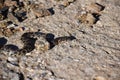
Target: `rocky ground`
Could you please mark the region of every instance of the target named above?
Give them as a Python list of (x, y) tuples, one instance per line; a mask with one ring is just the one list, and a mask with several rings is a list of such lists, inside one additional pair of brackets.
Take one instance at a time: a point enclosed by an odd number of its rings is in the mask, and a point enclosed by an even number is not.
[[(8, 56), (7, 57), (3, 54), (1, 52), (0, 57), (0, 80), (119, 80), (120, 78), (120, 0), (68, 0), (70, 2), (66, 4), (65, 1), (68, 1), (66, 0), (32, 0), (37, 3), (42, 2), (40, 3), (44, 4), (45, 8), (52, 8), (54, 12), (54, 14), (47, 16), (35, 18), (35, 17), (32, 12), (28, 14), (28, 18), (21, 22), (20, 22), (18, 26), (26, 28), (24, 29), (26, 30), (17, 33), (9, 37), (7, 37), (1, 36), (0, 41), (2, 43), (7, 42), (7, 44), (11, 44), (16, 45), (20, 47), (24, 46), (21, 42), (20, 37), (24, 32), (33, 31), (37, 31), (38, 29), (42, 32), (55, 34), (54, 35), (55, 37), (64, 36), (69, 36), (69, 34), (71, 34), (76, 37), (76, 39), (72, 41), (68, 41), (60, 44), (51, 49), (44, 52), (35, 49), (31, 52), (26, 54), (26, 56), (20, 57), (19, 61), (18, 63), (17, 58)], [(103, 8), (105, 8), (100, 11), (94, 12), (99, 16), (95, 16), (92, 18), (88, 19), (88, 25), (85, 21), (81, 22), (80, 23), (81, 17), (79, 21), (79, 13), (84, 12), (86, 6), (91, 4), (92, 3), (96, 3), (101, 4)], [(94, 22), (89, 23), (92, 19), (93, 21)], [(88, 8), (90, 7), (92, 6), (88, 6)], [(92, 14), (92, 12), (89, 13)]]

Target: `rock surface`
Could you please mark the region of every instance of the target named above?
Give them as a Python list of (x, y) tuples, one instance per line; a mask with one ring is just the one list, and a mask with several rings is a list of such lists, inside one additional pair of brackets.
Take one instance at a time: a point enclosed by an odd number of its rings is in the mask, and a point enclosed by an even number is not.
[[(17, 33), (10, 37), (6, 37), (0, 36), (0, 45), (5, 43), (19, 46), (21, 48), (23, 45), (20, 40), (20, 36), (25, 32), (32, 31), (37, 31), (38, 29), (42, 32), (49, 33), (51, 33), (55, 35), (55, 37), (61, 36), (65, 36), (71, 34), (77, 38), (76, 40), (70, 41), (60, 44), (49, 50), (44, 52), (42, 52), (39, 50), (35, 49), (31, 52), (22, 57), (18, 58), (12, 57), (7, 55), (0, 52), (0, 80), (119, 80), (120, 78), (120, 0), (33, 0), (34, 2), (39, 3), (43, 3), (46, 8), (53, 8), (54, 12), (54, 14), (50, 16), (41, 17), (35, 18), (33, 13), (29, 13), (27, 19), (20, 23), (19, 22), (19, 26), (24, 27), (25, 27), (25, 31), (22, 31)], [(84, 10), (85, 6), (90, 4), (93, 3), (98, 3), (104, 6), (104, 10), (100, 12), (100, 15), (98, 20), (95, 24), (89, 25), (84, 24), (80, 22), (79, 21), (76, 17), (76, 15)], [(65, 6), (63, 5), (64, 1), (68, 1), (69, 5)]]

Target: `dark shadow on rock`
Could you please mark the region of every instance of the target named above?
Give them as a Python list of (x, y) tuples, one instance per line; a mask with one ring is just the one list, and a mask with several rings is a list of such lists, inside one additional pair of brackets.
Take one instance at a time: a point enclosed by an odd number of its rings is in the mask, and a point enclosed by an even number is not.
[(3, 47), (7, 42), (7, 38), (6, 40), (3, 36), (1, 39), (0, 37), (0, 48)]
[(25, 12), (17, 12), (12, 14), (14, 14), (14, 15), (18, 20), (20, 22), (25, 21), (23, 20), (27, 19), (27, 15), (26, 17), (27, 13)]
[[(96, 20), (95, 20), (94, 24), (99, 20), (101, 20), (99, 18), (101, 15), (97, 13), (92, 13), (92, 14)], [(99, 11), (103, 11), (105, 8), (106, 7), (98, 3), (94, 3), (101, 7), (101, 10)]]
[(98, 17), (102, 16), (96, 13), (92, 13), (92, 14), (96, 20), (95, 20), (94, 24), (99, 20), (101, 19)]
[(25, 80), (24, 77), (25, 76), (21, 73), (19, 73), (19, 80)]
[(54, 40), (55, 35), (51, 33), (48, 33), (46, 36), (46, 40), (49, 42), (53, 40)]
[(19, 67), (19, 66), (18, 62), (10, 61), (7, 59), (7, 63), (9, 63), (15, 66)]
[(102, 5), (98, 3), (95, 3), (101, 7), (101, 11), (105, 9), (105, 6)]
[(3, 19), (7, 18), (8, 11), (9, 7), (6, 6), (4, 7), (1, 9), (0, 8), (0, 13), (5, 17)]
[(55, 38), (54, 34), (50, 33), (49, 32), (46, 36), (46, 40), (48, 41), (50, 45), (50, 49), (51, 49), (56, 45), (53, 44), (54, 36)]
[(8, 44), (4, 46), (4, 48), (9, 49), (14, 51), (19, 49), (18, 46), (12, 44)]
[(53, 8), (50, 8), (48, 9), (52, 15), (55, 14), (55, 10), (54, 12)]
[(27, 37), (25, 41), (23, 41), (24, 45), (23, 48), (19, 49), (19, 52), (25, 54), (30, 52), (34, 50), (35, 48), (35, 43), (37, 39), (35, 38), (31, 38)]

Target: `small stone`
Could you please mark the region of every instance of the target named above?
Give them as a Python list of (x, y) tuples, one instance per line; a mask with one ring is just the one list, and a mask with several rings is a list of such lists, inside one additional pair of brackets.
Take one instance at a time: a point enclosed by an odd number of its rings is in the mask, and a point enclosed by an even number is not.
[(84, 23), (86, 21), (87, 13), (79, 13), (74, 17), (76, 18), (82, 23)]
[(1, 20), (0, 25), (0, 27), (3, 28), (8, 26), (8, 23), (6, 22), (2, 22)]
[(108, 80), (106, 79), (105, 78), (101, 76), (96, 76), (98, 77), (93, 78), (93, 80)]
[(41, 8), (38, 4), (34, 4), (32, 5), (31, 6), (31, 10), (34, 14), (36, 17), (43, 17), (47, 16), (52, 15), (52, 14), (49, 9), (43, 8)]
[(95, 3), (91, 3), (91, 4), (86, 6), (86, 10), (91, 13), (98, 13), (104, 9), (104, 6), (100, 5), (102, 4)]
[(8, 24), (7, 28), (15, 27), (15, 25), (13, 24), (9, 25)]
[(10, 29), (6, 28), (4, 28), (3, 31), (3, 35), (4, 35), (8, 37), (9, 37), (13, 34)]
[(2, 9), (4, 4), (4, 1), (2, 0), (0, 0), (0, 9)]
[(88, 13), (86, 19), (85, 23), (90, 24), (94, 24), (96, 21), (96, 19), (92, 14)]
[(103, 25), (101, 21), (97, 21), (96, 24), (97, 25), (101, 27), (103, 26)]
[(13, 57), (8, 57), (8, 61), (13, 62), (13, 61), (17, 61), (17, 58)]
[(38, 39), (38, 42), (37, 40), (35, 44), (36, 50), (40, 51), (44, 51), (43, 52), (48, 50), (50, 48), (50, 44), (49, 43), (45, 38), (41, 37), (42, 38)]
[(96, 19), (92, 14), (88, 13), (82, 13), (79, 15), (75, 17), (82, 23), (91, 25), (95, 23), (96, 21)]
[(4, 17), (1, 13), (0, 16), (0, 21), (3, 20)]
[(7, 13), (9, 14), (7, 16), (9, 20), (16, 24), (19, 24), (19, 22), (17, 18), (11, 13)]
[(66, 7), (70, 5), (72, 3), (76, 1), (77, 0), (67, 0), (63, 2), (63, 5)]
[(17, 8), (17, 2), (15, 1), (9, 0), (5, 0), (4, 5), (7, 6), (11, 7), (12, 6), (16, 6)]

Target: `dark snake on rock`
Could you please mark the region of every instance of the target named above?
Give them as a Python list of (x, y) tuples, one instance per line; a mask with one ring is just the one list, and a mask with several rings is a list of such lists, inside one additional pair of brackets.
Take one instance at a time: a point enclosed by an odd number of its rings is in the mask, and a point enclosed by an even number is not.
[[(69, 40), (70, 41), (76, 39), (74, 36), (68, 36), (58, 37), (54, 39), (54, 35), (50, 33), (44, 33), (37, 31), (39, 32), (28, 32), (24, 33), (21, 37), (21, 40), (23, 44), (23, 47), (21, 49), (17, 48), (17, 47), (16, 45), (16, 49), (13, 49), (7, 45), (2, 45), (0, 49), (0, 52), (4, 52), (2, 53), (7, 52), (10, 54), (10, 51), (12, 55), (25, 55), (30, 52), (34, 50), (35, 48), (35, 43), (38, 39), (39, 40), (40, 37), (42, 37), (42, 39), (49, 43), (49, 47), (47, 44), (48, 48), (48, 50), (53, 48), (55, 46), (64, 41), (68, 41)], [(42, 45), (40, 44), (39, 44), (40, 46)]]

